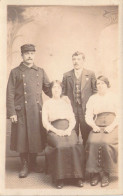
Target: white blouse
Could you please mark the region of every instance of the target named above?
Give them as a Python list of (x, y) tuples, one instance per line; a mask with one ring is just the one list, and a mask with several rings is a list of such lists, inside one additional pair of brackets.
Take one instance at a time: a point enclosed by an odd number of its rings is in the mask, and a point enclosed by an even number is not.
[(115, 94), (109, 91), (110, 92), (108, 92), (104, 95), (102, 96), (97, 93), (97, 94), (91, 96), (88, 101), (86, 106), (86, 110), (85, 119), (87, 123), (88, 124), (90, 125), (94, 123), (93, 116), (94, 118), (94, 115), (99, 113), (106, 112), (114, 112), (116, 115), (117, 111), (117, 98)]
[(52, 98), (48, 100), (43, 104), (42, 113), (42, 119), (43, 125), (46, 129), (47, 130), (49, 131), (51, 126), (52, 126), (51, 123), (52, 121), (60, 119), (65, 119), (69, 121), (69, 126), (72, 130), (74, 128), (76, 121), (75, 123), (75, 119), (71, 104), (63, 99), (62, 98), (58, 100), (56, 100)]

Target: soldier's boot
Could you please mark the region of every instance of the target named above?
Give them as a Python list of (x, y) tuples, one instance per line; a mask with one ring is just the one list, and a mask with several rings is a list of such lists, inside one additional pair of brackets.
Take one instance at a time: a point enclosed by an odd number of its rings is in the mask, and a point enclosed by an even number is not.
[(43, 172), (43, 168), (42, 167), (38, 165), (37, 160), (36, 162), (37, 154), (35, 153), (31, 153), (29, 154), (30, 164), (30, 170), (35, 172), (38, 173), (42, 173)]
[(28, 154), (26, 153), (21, 153), (20, 155), (22, 167), (21, 165), (21, 171), (19, 173), (19, 178), (23, 178), (27, 177), (28, 173), (29, 173), (28, 162)]

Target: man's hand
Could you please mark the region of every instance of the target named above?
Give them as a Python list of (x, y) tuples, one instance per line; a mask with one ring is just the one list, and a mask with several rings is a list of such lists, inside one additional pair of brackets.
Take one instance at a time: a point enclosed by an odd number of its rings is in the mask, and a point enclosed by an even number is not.
[(17, 123), (17, 115), (14, 115), (10, 117), (12, 123)]

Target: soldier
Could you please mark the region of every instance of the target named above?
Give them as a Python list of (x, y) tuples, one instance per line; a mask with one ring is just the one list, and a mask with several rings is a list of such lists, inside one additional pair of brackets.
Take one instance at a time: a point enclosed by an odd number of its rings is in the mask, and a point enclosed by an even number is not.
[(36, 161), (37, 154), (43, 150), (45, 144), (44, 131), (42, 125), (41, 117), (42, 103), (42, 89), (46, 95), (50, 96), (51, 94), (50, 87), (50, 83), (48, 78), (45, 72), (42, 68), (37, 67), (34, 63), (35, 50), (35, 46), (31, 44), (26, 44), (21, 47), (21, 53), (23, 61), (19, 66), (11, 70), (8, 82), (7, 89), (7, 115), (11, 120), (12, 124), (11, 129), (11, 140), (10, 149), (19, 152), (21, 160), (22, 166), (21, 170), (18, 177), (22, 178), (26, 177), (31, 170), (37, 172), (41, 172), (41, 168), (38, 168)]
[(86, 123), (85, 120), (85, 112), (86, 104), (90, 96), (96, 92), (96, 80), (94, 72), (91, 71), (84, 68), (85, 59), (85, 55), (81, 52), (76, 51), (72, 56), (72, 60), (74, 68), (70, 71), (64, 74), (63, 79), (63, 95), (64, 95), (68, 96), (71, 101), (71, 105), (72, 105), (76, 120), (76, 124), (75, 129), (78, 136), (79, 134), (79, 129), (80, 129), (83, 141), (84, 146), (85, 146), (88, 136), (90, 128)]

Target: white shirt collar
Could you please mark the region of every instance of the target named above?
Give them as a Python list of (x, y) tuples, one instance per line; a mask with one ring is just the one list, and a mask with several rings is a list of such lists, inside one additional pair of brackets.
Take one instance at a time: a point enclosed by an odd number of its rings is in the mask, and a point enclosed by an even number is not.
[(74, 69), (74, 71), (75, 75), (78, 79), (82, 73), (83, 69), (79, 69), (79, 70)]

